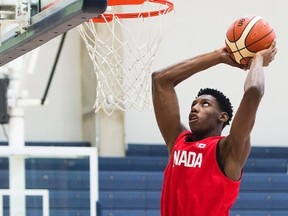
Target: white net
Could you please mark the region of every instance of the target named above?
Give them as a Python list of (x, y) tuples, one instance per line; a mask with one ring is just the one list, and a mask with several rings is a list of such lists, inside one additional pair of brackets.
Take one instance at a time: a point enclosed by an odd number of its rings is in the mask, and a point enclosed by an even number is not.
[[(86, 45), (90, 57), (93, 63), (94, 69), (96, 76), (96, 98), (94, 108), (96, 112), (102, 108), (110, 116), (116, 108), (125, 111), (131, 107), (141, 110), (145, 108), (151, 109), (151, 73), (150, 69), (157, 50), (163, 37), (165, 27), (169, 10), (164, 11), (162, 15), (156, 16), (156, 15), (144, 18), (140, 15), (145, 11), (163, 10), (167, 6), (160, 4), (156, 4), (158, 9), (152, 8), (156, 5), (145, 1), (142, 6), (113, 7), (114, 12), (111, 12), (113, 19), (109, 21), (102, 15), (104, 23), (95, 23), (91, 20), (79, 26), (78, 29)], [(139, 12), (139, 17), (123, 19), (118, 17), (119, 11), (125, 9)]]

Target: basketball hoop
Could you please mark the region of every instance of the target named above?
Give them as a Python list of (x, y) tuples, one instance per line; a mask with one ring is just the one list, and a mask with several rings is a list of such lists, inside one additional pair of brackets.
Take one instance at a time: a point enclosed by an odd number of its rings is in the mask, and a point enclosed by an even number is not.
[(93, 63), (94, 70), (96, 77), (96, 98), (94, 106), (95, 112), (103, 109), (107, 115), (111, 115), (116, 108), (125, 111), (131, 107), (141, 110), (145, 108), (151, 108), (151, 73), (150, 68), (155, 56), (157, 50), (163, 37), (168, 13), (174, 10), (174, 4), (167, 0), (109, 0), (108, 5), (109, 11), (84, 23), (77, 27), (84, 42)]

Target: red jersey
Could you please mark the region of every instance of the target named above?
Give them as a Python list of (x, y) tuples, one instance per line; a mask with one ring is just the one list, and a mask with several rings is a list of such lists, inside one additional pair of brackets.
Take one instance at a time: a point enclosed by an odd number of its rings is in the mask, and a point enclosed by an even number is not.
[(183, 131), (176, 140), (168, 163), (164, 173), (164, 178), (161, 201), (161, 216), (229, 216), (229, 210), (235, 201), (238, 195), (240, 186), (240, 181), (234, 181), (225, 176), (218, 165), (216, 155), (217, 143), (224, 137), (220, 136), (211, 137), (197, 141), (186, 141), (192, 138), (192, 133), (189, 131)]

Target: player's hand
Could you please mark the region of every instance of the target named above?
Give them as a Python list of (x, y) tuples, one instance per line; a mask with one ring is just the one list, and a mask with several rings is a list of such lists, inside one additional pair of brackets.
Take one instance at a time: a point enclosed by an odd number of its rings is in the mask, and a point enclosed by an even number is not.
[(261, 55), (263, 59), (263, 66), (265, 67), (269, 66), (269, 64), (274, 60), (276, 53), (277, 55), (276, 40), (274, 40), (271, 45), (268, 49), (262, 50), (256, 53), (256, 55)]
[(246, 70), (248, 69), (247, 66), (246, 66), (239, 64), (234, 60), (233, 60), (227, 51), (226, 47), (222, 47), (224, 48), (221, 48), (217, 50), (216, 50), (221, 57), (223, 63), (227, 64), (231, 66)]

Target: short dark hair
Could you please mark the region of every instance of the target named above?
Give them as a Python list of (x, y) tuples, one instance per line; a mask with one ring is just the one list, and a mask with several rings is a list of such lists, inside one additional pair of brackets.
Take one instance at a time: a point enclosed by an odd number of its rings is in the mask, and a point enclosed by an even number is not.
[(202, 89), (201, 88), (197, 95), (197, 97), (201, 96), (202, 95), (210, 95), (216, 98), (217, 101), (221, 110), (227, 113), (229, 117), (227, 121), (223, 124), (223, 128), (227, 125), (229, 125), (231, 120), (233, 116), (233, 107), (231, 103), (229, 98), (226, 97), (223, 93), (216, 89), (206, 88)]

